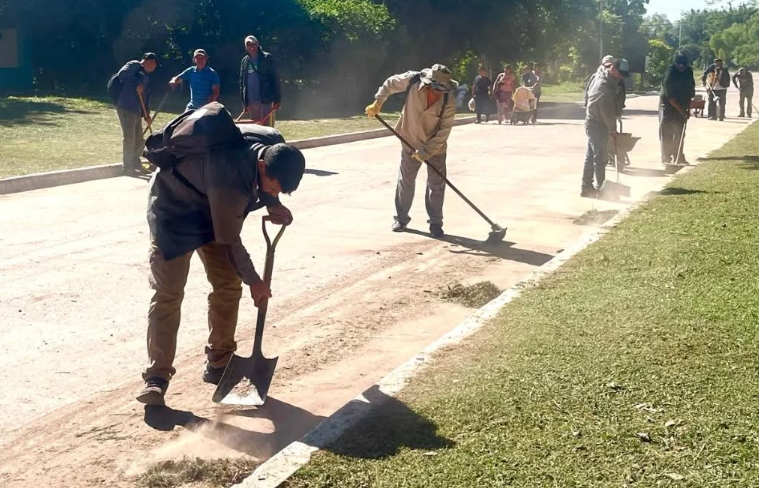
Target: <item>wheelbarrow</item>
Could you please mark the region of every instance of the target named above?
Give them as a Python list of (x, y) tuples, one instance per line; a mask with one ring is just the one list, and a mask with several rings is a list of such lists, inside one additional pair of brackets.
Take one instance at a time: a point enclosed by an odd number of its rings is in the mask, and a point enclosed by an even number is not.
[[(234, 405), (257, 406), (264, 404), (279, 357), (271, 358), (264, 357), (262, 351), (262, 342), (269, 299), (265, 297), (259, 302), (256, 328), (252, 354), (248, 359), (234, 354), (227, 366), (212, 397), (213, 402)], [(273, 269), (274, 257), (274, 251), (285, 230), (284, 224), (272, 242), (269, 237), (265, 223), (271, 219), (267, 216), (262, 219), (262, 229), (267, 248), (263, 281), (270, 286)]]
[(690, 105), (690, 109), (694, 117), (699, 117), (704, 118), (704, 112), (706, 104), (706, 100), (704, 99), (702, 95), (696, 95), (692, 100)]
[(616, 136), (616, 142), (610, 134), (608, 141), (609, 166), (616, 166), (617, 172), (623, 172), (625, 167), (631, 164), (628, 152), (632, 151), (640, 137), (635, 137), (630, 133), (623, 132), (623, 123), (619, 119), (619, 132)]

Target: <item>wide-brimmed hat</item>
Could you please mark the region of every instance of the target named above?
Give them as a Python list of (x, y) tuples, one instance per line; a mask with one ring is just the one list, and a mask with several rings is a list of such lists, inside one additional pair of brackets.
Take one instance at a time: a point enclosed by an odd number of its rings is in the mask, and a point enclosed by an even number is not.
[(458, 86), (458, 82), (452, 80), (452, 72), (445, 66), (441, 64), (434, 64), (431, 68), (423, 69), (421, 72), (421, 83), (430, 86), (434, 89), (448, 93), (454, 91)]

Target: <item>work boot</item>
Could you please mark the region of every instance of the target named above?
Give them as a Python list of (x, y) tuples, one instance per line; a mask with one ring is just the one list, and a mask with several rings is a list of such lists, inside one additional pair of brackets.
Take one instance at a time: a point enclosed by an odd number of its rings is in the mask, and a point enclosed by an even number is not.
[(743, 113), (741, 113), (737, 116), (742, 118), (745, 117), (745, 114)]
[(136, 398), (138, 401), (147, 405), (156, 406), (161, 406), (165, 405), (165, 399), (164, 401), (165, 394), (169, 385), (169, 381), (160, 377), (151, 377), (146, 380), (145, 386)]
[(598, 191), (596, 188), (592, 187), (586, 187), (581, 189), (581, 193), (580, 195), (581, 197), (592, 198), (597, 198), (598, 196)]
[(406, 231), (407, 225), (407, 224), (401, 222), (396, 220), (393, 224), (392, 227), (392, 231), (395, 232), (402, 232)]
[(444, 232), (441, 224), (430, 224), (429, 228), (431, 236), (438, 238), (443, 236)]
[(202, 380), (207, 383), (218, 385), (224, 372), (227, 367), (218, 367), (218, 368), (210, 366), (210, 364), (207, 364), (202, 376)]

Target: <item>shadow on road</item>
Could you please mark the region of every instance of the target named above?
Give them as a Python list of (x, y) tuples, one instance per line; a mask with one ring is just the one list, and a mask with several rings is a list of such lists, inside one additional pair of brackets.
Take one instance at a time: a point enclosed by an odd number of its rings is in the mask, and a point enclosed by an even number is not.
[(306, 169), (303, 174), (308, 174), (318, 176), (330, 176), (339, 174), (340, 173), (325, 170), (311, 169)]
[(707, 191), (699, 190), (688, 189), (679, 187), (669, 187), (657, 192), (653, 192), (653, 194), (663, 196), (673, 196), (688, 195), (699, 194), (716, 193)]
[(642, 168), (629, 166), (624, 168), (623, 174), (628, 176), (637, 177), (665, 177), (671, 175), (664, 169)]
[[(516, 243), (506, 241), (492, 244), (465, 237), (455, 235), (447, 234), (441, 237), (437, 238), (428, 233), (413, 229), (407, 229), (406, 232), (412, 234), (437, 240), (461, 247), (466, 249), (457, 250), (451, 249), (450, 252), (456, 254), (464, 254), (476, 256), (493, 257), (518, 262), (535, 266), (540, 266), (551, 260), (555, 256), (549, 254), (511, 247)], [(483, 233), (486, 232), (483, 228)]]
[(239, 416), (269, 420), (274, 427), (273, 432), (259, 432), (247, 430), (221, 421), (200, 417), (189, 411), (176, 410), (166, 406), (145, 406), (144, 422), (149, 426), (159, 431), (170, 431), (180, 426), (195, 434), (218, 442), (233, 450), (250, 455), (258, 459), (267, 458), (301, 437), (323, 421), (325, 417), (314, 415), (303, 409), (276, 399), (269, 397), (264, 405), (258, 408), (225, 412), (219, 419), (223, 419), (227, 416)]
[(322, 445), (318, 438), (324, 434), (329, 435), (327, 428), (322, 432), (316, 431), (303, 440), (307, 444), (324, 449), (341, 456), (363, 459), (383, 459), (395, 455), (403, 448), (428, 451), (450, 448), (455, 445), (453, 441), (438, 435), (436, 424), (413, 410), (401, 401), (385, 394), (375, 385), (362, 394), (368, 402), (352, 400), (335, 415), (366, 415), (363, 419), (353, 425), (336, 441), (330, 444)]

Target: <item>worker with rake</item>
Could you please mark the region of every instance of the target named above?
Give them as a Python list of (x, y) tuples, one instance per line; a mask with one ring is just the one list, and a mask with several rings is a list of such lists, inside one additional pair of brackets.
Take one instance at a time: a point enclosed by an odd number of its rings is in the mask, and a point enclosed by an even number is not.
[(392, 230), (396, 232), (404, 232), (411, 219), (409, 213), (414, 197), (416, 176), (425, 160), (438, 171), (428, 171), (425, 199), (430, 234), (435, 237), (443, 237), (443, 207), (445, 188), (447, 141), (452, 128), (456, 111), (455, 97), (449, 95), (459, 86), (452, 78), (452, 72), (444, 65), (436, 64), (430, 68), (417, 72), (411, 71), (389, 77), (375, 94), (375, 101), (365, 108), (369, 118), (375, 118), (380, 112), (382, 106), (391, 95), (404, 92), (408, 95), (395, 130), (411, 145), (402, 144), (401, 161), (395, 199), (396, 215)]
[(660, 105), (659, 112), (661, 152), (662, 163), (666, 165), (672, 163), (684, 165), (688, 164), (683, 151), (685, 134), (687, 123), (690, 116), (690, 104), (695, 94), (695, 83), (693, 71), (688, 65), (688, 57), (681, 53), (675, 56), (673, 65), (669, 66), (663, 80), (660, 98)]

